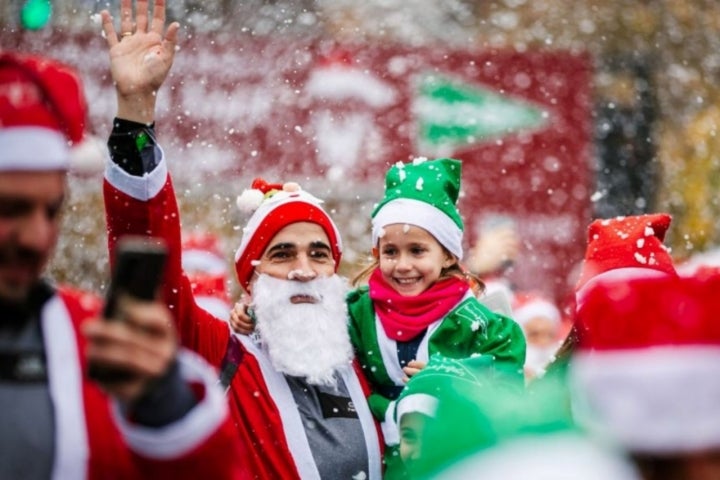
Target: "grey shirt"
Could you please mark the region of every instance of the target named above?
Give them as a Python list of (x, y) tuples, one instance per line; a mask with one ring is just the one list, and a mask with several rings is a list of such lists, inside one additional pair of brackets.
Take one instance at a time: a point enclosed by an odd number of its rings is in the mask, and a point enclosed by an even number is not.
[(337, 388), (311, 385), (301, 378), (285, 376), (298, 408), (310, 447), (321, 478), (326, 479), (363, 479), (369, 476), (368, 458), (362, 426), (345, 384), (341, 377), (336, 374)]

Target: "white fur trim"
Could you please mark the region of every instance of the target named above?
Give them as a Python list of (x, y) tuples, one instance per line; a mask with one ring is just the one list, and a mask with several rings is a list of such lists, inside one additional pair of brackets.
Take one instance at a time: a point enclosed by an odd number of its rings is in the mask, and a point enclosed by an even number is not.
[(218, 319), (225, 321), (229, 321), (231, 307), (229, 303), (219, 298), (210, 296), (194, 296), (195, 300), (198, 306), (211, 314)]
[(323, 201), (315, 197), (304, 190), (290, 192), (284, 191), (279, 191), (260, 205), (250, 218), (243, 229), (243, 233), (241, 243), (237, 250), (234, 259), (236, 263), (247, 247), (254, 234), (269, 214), (280, 206), (292, 202), (300, 202), (308, 204), (320, 209), (324, 212), (333, 228), (337, 242), (338, 251), (342, 251), (341, 237), (336, 225), (327, 213), (322, 206)]
[(577, 393), (574, 408), (579, 418), (601, 432), (613, 437), (632, 451), (656, 453), (675, 453), (719, 448), (720, 444), (720, 351), (718, 346), (696, 346), (667, 346), (632, 350), (577, 352), (571, 364), (571, 381)]
[(423, 393), (417, 393), (404, 396), (397, 404), (396, 411), (396, 418), (399, 423), (403, 415), (409, 413), (421, 413), (430, 417), (434, 417), (439, 403), (437, 397)]
[(476, 478), (487, 480), (532, 479), (539, 480), (543, 479), (562, 480), (576, 479), (589, 480), (641, 480), (640, 476), (628, 460), (619, 452), (607, 448), (579, 434), (568, 432), (550, 434), (521, 436), (466, 457), (442, 471), (438, 477), (447, 480), (462, 480)]
[(575, 292), (577, 308), (583, 305), (587, 298), (589, 292), (597, 285), (601, 283), (609, 283), (644, 278), (661, 278), (670, 276), (667, 273), (650, 268), (638, 267), (630, 267), (626, 268), (620, 268), (608, 270), (593, 277), (589, 280), (580, 288)]
[(537, 317), (542, 317), (552, 320), (554, 324), (559, 324), (561, 320), (560, 310), (550, 301), (542, 299), (534, 299), (514, 309), (514, 318), (521, 326), (526, 324), (530, 320)]
[(274, 402), (281, 419), (286, 440), (297, 469), (299, 478), (312, 480), (320, 478), (304, 429), (300, 416), (291, 391), (284, 377), (278, 371), (274, 369), (265, 353), (246, 336), (236, 335), (248, 351), (256, 358), (270, 395)]
[(41, 127), (6, 127), (0, 129), (0, 171), (15, 171), (68, 170), (70, 157), (70, 148), (66, 136), (59, 131)]
[(46, 349), (50, 394), (55, 411), (55, 445), (56, 449), (52, 474), (52, 478), (57, 480), (74, 479), (82, 479), (86, 477), (89, 452), (82, 384), (82, 368), (80, 364), (75, 332), (68, 310), (59, 296), (55, 295), (44, 305), (41, 318), (44, 340)]
[(380, 425), (385, 445), (390, 446), (394, 446), (399, 444), (400, 440), (399, 430), (397, 422), (395, 421), (396, 401), (392, 400), (389, 404), (385, 412), (384, 418)]
[(225, 259), (213, 253), (206, 250), (190, 249), (182, 250), (182, 262), (183, 270), (190, 272), (195, 271), (200, 271), (207, 274), (220, 275), (228, 272), (229, 268), (228, 264)]
[(423, 228), (436, 238), (436, 240), (461, 261), (463, 254), (462, 242), (463, 232), (451, 218), (439, 209), (423, 201), (413, 199), (401, 198), (389, 202), (380, 209), (372, 220), (372, 243), (373, 247), (377, 246), (381, 230), (385, 227), (392, 224), (408, 224)]
[(356, 372), (351, 366), (340, 371), (356, 411), (362, 427), (368, 458), (369, 470), (368, 480), (380, 480), (382, 477), (382, 459), (380, 453), (380, 439), (378, 436), (374, 418), (370, 410), (366, 400), (366, 396)]
[(117, 403), (113, 402), (113, 413), (116, 421), (130, 448), (146, 457), (165, 460), (179, 457), (196, 448), (216, 432), (228, 416), (227, 401), (223, 391), (217, 383), (217, 376), (213, 368), (197, 355), (182, 348), (178, 355), (181, 376), (184, 380), (200, 382), (205, 385), (205, 395), (201, 402), (197, 405), (181, 419), (169, 425), (159, 428), (150, 428), (129, 423), (120, 412)]
[(115, 188), (137, 200), (144, 201), (150, 200), (158, 194), (165, 184), (168, 176), (168, 172), (163, 150), (157, 145), (156, 147), (160, 153), (160, 158), (158, 164), (154, 170), (141, 176), (135, 176), (129, 174), (119, 166), (110, 160), (108, 160), (105, 172), (105, 179)]

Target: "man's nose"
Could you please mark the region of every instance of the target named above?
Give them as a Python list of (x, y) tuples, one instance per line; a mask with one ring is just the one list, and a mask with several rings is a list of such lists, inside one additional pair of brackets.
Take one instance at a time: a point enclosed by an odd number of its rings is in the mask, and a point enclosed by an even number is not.
[(309, 281), (314, 279), (317, 277), (317, 273), (314, 268), (312, 261), (308, 255), (304, 254), (299, 254), (296, 259), (293, 266), (293, 270), (289, 273), (288, 277), (290, 280), (303, 281)]

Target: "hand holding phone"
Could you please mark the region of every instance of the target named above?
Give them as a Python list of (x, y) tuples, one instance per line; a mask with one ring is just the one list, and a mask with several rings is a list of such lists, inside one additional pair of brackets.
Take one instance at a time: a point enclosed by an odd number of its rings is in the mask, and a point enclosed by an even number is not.
[[(118, 310), (118, 300), (124, 294), (139, 300), (151, 301), (156, 298), (157, 291), (162, 280), (167, 253), (167, 248), (161, 240), (144, 237), (127, 236), (119, 240), (116, 246), (114, 267), (103, 310), (103, 316), (106, 321), (122, 321), (122, 316)], [(88, 375), (95, 380), (104, 383), (127, 381), (132, 376), (130, 372), (90, 363), (88, 367)]]

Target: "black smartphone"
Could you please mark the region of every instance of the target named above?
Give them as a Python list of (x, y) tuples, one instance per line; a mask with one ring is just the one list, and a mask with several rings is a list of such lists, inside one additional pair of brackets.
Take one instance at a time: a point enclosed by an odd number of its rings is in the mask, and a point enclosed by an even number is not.
[[(145, 237), (127, 236), (120, 239), (116, 245), (114, 267), (109, 287), (106, 294), (103, 316), (107, 321), (115, 321), (120, 320), (116, 311), (118, 299), (123, 293), (138, 299), (151, 301), (156, 297), (157, 291), (162, 280), (168, 250), (162, 240)], [(96, 365), (91, 363), (88, 367), (88, 375), (94, 380), (105, 383), (126, 381), (131, 377), (130, 373), (120, 370)]]

